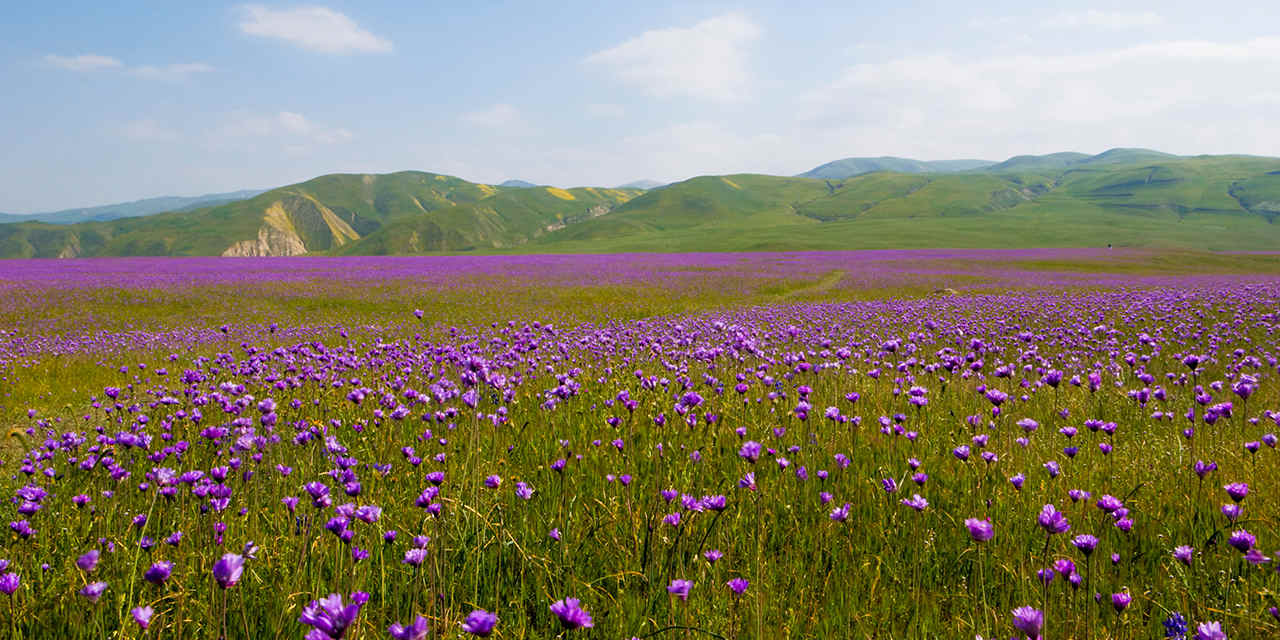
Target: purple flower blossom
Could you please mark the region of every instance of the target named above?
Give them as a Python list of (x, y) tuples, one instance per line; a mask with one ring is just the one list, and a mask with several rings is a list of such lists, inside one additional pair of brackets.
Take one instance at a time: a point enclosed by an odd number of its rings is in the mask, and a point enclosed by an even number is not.
[(1173, 552), (1174, 557), (1188, 566), (1191, 565), (1194, 553), (1193, 547), (1186, 545), (1176, 546)]
[(929, 502), (918, 494), (913, 494), (912, 498), (900, 500), (900, 503), (911, 508), (918, 512), (922, 511), (928, 507)]
[(479, 609), (475, 609), (469, 613), (465, 620), (461, 624), (462, 629), (469, 634), (481, 637), (488, 637), (493, 631), (498, 619), (498, 615)]
[(1123, 612), (1128, 607), (1131, 602), (1132, 598), (1127, 592), (1112, 593), (1111, 601), (1114, 608), (1117, 613)]
[(1234, 502), (1239, 503), (1249, 494), (1249, 486), (1245, 483), (1230, 483), (1223, 487)]
[(1248, 551), (1256, 543), (1256, 539), (1254, 535), (1243, 529), (1239, 529), (1231, 533), (1228, 539), (1228, 543), (1233, 547), (1243, 553)]
[(352, 603), (344, 605), (341, 595), (331, 594), (317, 601), (312, 601), (303, 610), (298, 622), (312, 627), (313, 631), (307, 635), (309, 640), (337, 640), (345, 637), (347, 629), (353, 625), (364, 601), (368, 601), (366, 596), (358, 592), (351, 594)]
[(241, 578), (244, 566), (244, 557), (238, 554), (226, 553), (214, 564), (213, 571), (213, 575), (219, 586), (225, 589), (235, 586)]
[(150, 566), (144, 573), (144, 579), (156, 585), (162, 585), (170, 576), (172, 571), (173, 563), (169, 561), (159, 561)]
[(0, 576), (0, 592), (5, 594), (11, 596), (17, 591), (21, 583), (21, 577), (16, 572), (7, 572)]
[(1100, 541), (1095, 536), (1088, 534), (1081, 534), (1072, 539), (1072, 544), (1086, 556), (1090, 556)]
[(851, 504), (849, 503), (845, 503), (841, 506), (831, 511), (829, 516), (831, 520), (839, 522), (844, 522), (848, 520), (850, 514)]
[(969, 531), (971, 538), (977, 542), (985, 542), (991, 540), (994, 535), (994, 529), (992, 523), (988, 520), (981, 520), (974, 518), (969, 518), (965, 520), (965, 524)]
[(92, 603), (96, 603), (101, 596), (108, 589), (108, 583), (100, 581), (88, 584), (77, 592)]
[(683, 601), (687, 600), (690, 591), (693, 585), (692, 581), (680, 579), (673, 579), (667, 587), (668, 592)]
[(94, 571), (98, 565), (100, 556), (100, 552), (96, 549), (92, 549), (77, 558), (76, 563), (79, 568), (86, 573), (90, 573)]
[(1052, 504), (1046, 504), (1042, 509), (1037, 519), (1039, 524), (1046, 532), (1049, 535), (1064, 533), (1070, 529), (1071, 527), (1064, 514), (1056, 510)]
[(1195, 640), (1228, 640), (1228, 637), (1222, 628), (1220, 622), (1210, 621), (1198, 625)]
[(131, 615), (140, 628), (147, 629), (154, 614), (154, 609), (149, 606), (141, 606), (130, 610)]
[(1013, 620), (1013, 626), (1022, 633), (1031, 638), (1039, 638), (1041, 629), (1044, 622), (1044, 615), (1041, 611), (1029, 606), (1024, 606), (1012, 610)]
[(590, 613), (580, 606), (580, 601), (575, 598), (566, 598), (552, 603), (550, 610), (559, 620), (563, 628), (570, 630), (594, 627)]

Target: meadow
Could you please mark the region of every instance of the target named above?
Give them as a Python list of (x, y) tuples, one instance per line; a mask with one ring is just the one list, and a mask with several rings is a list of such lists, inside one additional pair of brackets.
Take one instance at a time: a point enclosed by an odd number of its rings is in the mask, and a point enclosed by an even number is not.
[(389, 258), (119, 259), (0, 262), (0, 487), (5, 538), (0, 550), (0, 630), (17, 638), (972, 638), (1265, 638), (1280, 635), (1280, 475), (1275, 447), (1280, 429), (1280, 256), (1045, 249)]

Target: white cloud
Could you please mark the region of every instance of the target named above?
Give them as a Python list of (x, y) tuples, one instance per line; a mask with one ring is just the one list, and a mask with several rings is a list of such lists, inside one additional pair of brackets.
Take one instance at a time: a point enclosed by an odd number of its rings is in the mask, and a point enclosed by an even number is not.
[(1091, 29), (1113, 30), (1134, 29), (1161, 26), (1165, 21), (1162, 15), (1152, 11), (1108, 11), (1093, 9), (1079, 11), (1065, 11), (1036, 17), (1019, 15), (978, 16), (968, 20), (968, 27), (987, 30), (1022, 30), (1038, 28), (1043, 29)]
[(1126, 29), (1157, 26), (1163, 24), (1164, 20), (1159, 14), (1151, 11), (1135, 12), (1113, 11), (1102, 11), (1094, 9), (1090, 9), (1082, 12), (1065, 12), (1059, 13), (1049, 18), (1045, 25), (1050, 27), (1073, 28), (1091, 27), (1106, 29)]
[(119, 128), (120, 135), (131, 140), (142, 142), (171, 142), (181, 139), (181, 134), (172, 128), (153, 119), (146, 118), (130, 122)]
[(857, 142), (857, 153), (914, 153), (926, 157), (952, 157), (983, 149), (1023, 153), (1066, 149), (1099, 150), (1115, 146), (1155, 146), (1169, 150), (1194, 149), (1188, 125), (1235, 118), (1250, 119), (1271, 102), (1268, 86), (1257, 82), (1257, 69), (1280, 65), (1280, 38), (1260, 38), (1238, 42), (1168, 41), (1084, 53), (998, 56), (970, 59), (947, 53), (906, 57), (850, 66), (828, 86), (800, 98), (800, 117), (826, 136)]
[(182, 80), (194, 74), (214, 72), (216, 68), (203, 63), (175, 63), (161, 66), (151, 65), (143, 65), (130, 68), (128, 72), (141, 77), (165, 80)]
[(487, 108), (462, 114), (459, 119), (464, 123), (469, 125), (494, 129), (512, 129), (523, 128), (524, 120), (520, 111), (510, 104), (500, 103)]
[(612, 103), (592, 103), (585, 106), (585, 112), (590, 116), (597, 118), (609, 118), (611, 119), (624, 117), (626, 113), (626, 109), (621, 105)]
[(743, 134), (715, 122), (691, 121), (624, 138), (614, 146), (625, 151), (632, 175), (663, 180), (680, 180), (699, 175), (735, 173), (775, 173), (783, 175), (799, 171), (792, 168), (808, 151), (788, 137), (770, 132)]
[(393, 43), (362, 28), (345, 14), (323, 7), (314, 6), (289, 9), (274, 9), (258, 5), (248, 5), (243, 8), (244, 18), (239, 27), (244, 34), (279, 39), (307, 50), (325, 53), (376, 53), (391, 52)]
[(86, 54), (75, 56), (63, 56), (50, 54), (43, 57), (46, 63), (61, 69), (80, 72), (87, 72), (111, 70), (122, 71), (143, 78), (167, 80), (180, 80), (194, 74), (211, 72), (217, 70), (213, 67), (203, 63), (175, 63), (164, 65), (149, 65), (129, 66), (120, 60), (112, 57), (93, 54)]
[(120, 68), (124, 64), (119, 60), (112, 57), (94, 54), (85, 54), (74, 56), (64, 56), (49, 54), (44, 57), (45, 62), (52, 65), (65, 70), (84, 72)]
[(584, 61), (589, 65), (607, 69), (619, 81), (658, 97), (685, 96), (710, 100), (729, 101), (741, 98), (748, 92), (752, 80), (749, 63), (750, 45), (761, 35), (761, 28), (743, 14), (730, 13), (702, 21), (690, 27), (677, 27), (647, 31), (614, 47), (592, 54)]
[(286, 111), (280, 111), (273, 113), (239, 113), (232, 116), (225, 122), (212, 130), (209, 137), (211, 144), (217, 146), (243, 140), (280, 142), (291, 145), (322, 144), (326, 145), (344, 142), (352, 139), (354, 135), (347, 129), (327, 126), (312, 122), (302, 114)]

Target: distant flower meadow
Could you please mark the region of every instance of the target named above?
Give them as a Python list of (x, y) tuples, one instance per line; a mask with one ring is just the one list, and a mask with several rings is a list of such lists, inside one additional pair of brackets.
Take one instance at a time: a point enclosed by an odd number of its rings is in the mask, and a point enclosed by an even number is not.
[(0, 410), (8, 436), (1, 448), (0, 628), (13, 637), (598, 638), (1259, 638), (1280, 636), (1280, 384), (1280, 279), (1263, 274), (1173, 275), (1061, 270), (1053, 264), (1133, 258), (1089, 250), (374, 259), (34, 261), (0, 264), (0, 288), (11, 299), (0, 339)]

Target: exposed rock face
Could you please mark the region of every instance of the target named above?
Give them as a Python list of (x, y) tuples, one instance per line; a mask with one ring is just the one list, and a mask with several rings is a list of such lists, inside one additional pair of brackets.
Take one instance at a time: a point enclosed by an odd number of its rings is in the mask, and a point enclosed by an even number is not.
[(79, 239), (75, 234), (72, 234), (68, 240), (67, 244), (62, 248), (57, 257), (60, 259), (67, 259), (76, 258), (81, 255), (81, 249)]
[(222, 257), (253, 257), (276, 256), (292, 256), (306, 254), (306, 248), (299, 237), (295, 234), (285, 230), (281, 230), (269, 225), (265, 225), (260, 228), (256, 239), (236, 242), (222, 253)]
[(268, 209), (264, 219), (264, 225), (260, 228), (256, 239), (236, 242), (222, 253), (222, 257), (244, 257), (291, 256), (305, 254), (307, 250), (280, 202), (276, 202)]

